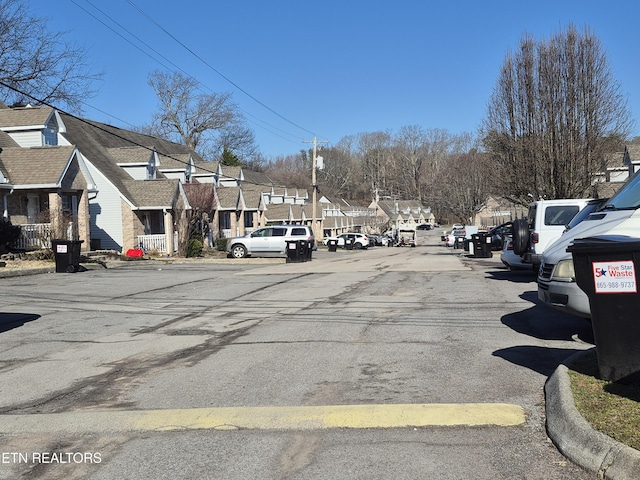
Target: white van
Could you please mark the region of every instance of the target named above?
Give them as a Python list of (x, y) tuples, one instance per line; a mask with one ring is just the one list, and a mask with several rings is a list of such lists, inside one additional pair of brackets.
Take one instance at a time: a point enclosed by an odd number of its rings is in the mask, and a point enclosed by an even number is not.
[(572, 256), (565, 251), (576, 239), (605, 235), (618, 235), (636, 238), (640, 238), (640, 175), (636, 175), (624, 185), (621, 190), (596, 212), (592, 213), (576, 226), (568, 231), (543, 255), (540, 273), (550, 282), (555, 283), (555, 292), (565, 297), (555, 296), (551, 298), (544, 289), (538, 288), (538, 295), (541, 300), (549, 305), (552, 300), (557, 304), (551, 306), (563, 308), (569, 313), (586, 318), (591, 316), (588, 297), (575, 283), (575, 272)]
[(571, 252), (566, 252), (566, 246), (564, 240), (565, 236), (592, 213), (597, 212), (600, 208), (609, 203), (609, 198), (592, 200), (571, 221), (563, 235), (546, 249), (542, 256), (542, 260), (537, 279), (538, 289), (538, 298), (547, 305), (560, 311), (585, 318), (590, 318), (590, 310), (588, 296), (576, 285)]
[(527, 218), (515, 220), (513, 226), (513, 242), (514, 252), (522, 257), (523, 262), (532, 264), (534, 271), (538, 271), (545, 249), (560, 237), (568, 224), (592, 199), (556, 199), (552, 200), (541, 200), (530, 203)]

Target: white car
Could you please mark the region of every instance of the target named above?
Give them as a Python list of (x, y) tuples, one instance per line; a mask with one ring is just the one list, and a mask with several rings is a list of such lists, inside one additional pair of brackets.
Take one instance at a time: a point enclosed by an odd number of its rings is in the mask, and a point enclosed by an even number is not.
[(503, 242), (503, 248), (501, 252), (500, 259), (505, 266), (510, 270), (521, 269), (531, 269), (532, 265), (528, 263), (523, 263), (521, 256), (515, 254), (513, 250), (513, 240), (511, 236), (505, 236)]
[(334, 237), (327, 237), (323, 240), (323, 244), (328, 245), (330, 241), (337, 241), (337, 246), (345, 249), (347, 241), (353, 242), (353, 249), (367, 249), (370, 245), (370, 241), (368, 236), (364, 234), (360, 233), (344, 233)]
[(456, 239), (457, 238), (461, 237), (463, 240), (466, 236), (466, 231), (463, 229), (456, 228), (452, 230), (451, 231), (451, 232), (444, 236), (444, 241), (446, 246), (448, 247), (452, 247), (455, 245)]
[(241, 237), (235, 237), (227, 239), (227, 245), (226, 249), (230, 256), (236, 258), (243, 258), (250, 255), (261, 254), (282, 254), (286, 253), (287, 241), (302, 240), (308, 241), (313, 251), (317, 249), (314, 236), (310, 227), (305, 225), (293, 225), (281, 224), (260, 228), (249, 234)]

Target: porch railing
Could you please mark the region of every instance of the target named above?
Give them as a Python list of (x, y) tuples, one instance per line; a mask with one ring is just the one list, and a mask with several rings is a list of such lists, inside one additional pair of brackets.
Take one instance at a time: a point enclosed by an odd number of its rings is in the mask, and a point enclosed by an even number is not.
[[(142, 246), (143, 249), (148, 252), (155, 251), (159, 253), (169, 253), (167, 249), (166, 238), (166, 234), (153, 234), (151, 235), (138, 235), (137, 237), (138, 245)], [(177, 251), (178, 241), (178, 237), (177, 232), (174, 232), (173, 247), (174, 245), (174, 252)]]
[(51, 248), (51, 223), (44, 223), (42, 224), (27, 224), (19, 225), (21, 229), (21, 234), (16, 244), (16, 248), (25, 250), (44, 249)]

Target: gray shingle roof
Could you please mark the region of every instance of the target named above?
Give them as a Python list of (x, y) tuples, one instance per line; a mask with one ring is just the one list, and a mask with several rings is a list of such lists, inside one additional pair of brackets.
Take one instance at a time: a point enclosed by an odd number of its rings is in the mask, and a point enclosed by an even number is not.
[(49, 147), (37, 147), (27, 148), (15, 147), (3, 149), (0, 155), (4, 167), (3, 171), (12, 185), (58, 185), (75, 149), (75, 146), (63, 146)]
[(17, 108), (0, 108), (0, 126), (5, 127), (44, 126), (54, 112), (54, 109), (50, 107), (19, 107)]
[[(193, 155), (195, 161), (202, 161), (201, 157), (191, 151), (185, 146), (162, 139), (92, 121), (84, 120), (65, 114), (60, 114), (68, 130), (63, 135), (71, 144), (75, 144), (86, 159), (90, 162), (133, 204), (139, 207), (166, 207), (172, 205), (167, 203), (170, 189), (169, 185), (177, 186), (177, 180), (159, 180), (132, 181), (130, 176), (120, 167), (116, 163), (113, 153), (117, 152), (121, 159), (129, 154), (135, 159), (145, 158), (144, 162), (148, 161), (151, 152), (148, 148), (155, 148), (159, 155), (164, 155), (179, 158), (184, 158)], [(149, 182), (149, 185), (143, 185), (138, 182)], [(162, 181), (169, 182), (162, 185)], [(171, 193), (173, 199), (175, 191)], [(163, 162), (161, 157), (161, 167)], [(145, 195), (149, 196), (148, 200)]]
[(143, 209), (166, 208), (172, 208), (173, 204), (178, 192), (179, 179), (161, 179), (159, 180), (129, 180), (125, 181), (129, 195), (129, 200), (133, 203), (135, 207)]

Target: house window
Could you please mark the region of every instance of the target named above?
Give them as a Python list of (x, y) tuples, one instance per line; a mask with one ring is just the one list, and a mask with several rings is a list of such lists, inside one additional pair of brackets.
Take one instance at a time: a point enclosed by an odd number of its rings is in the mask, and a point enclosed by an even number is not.
[(155, 161), (152, 159), (148, 162), (147, 167), (147, 172), (146, 179), (150, 180), (151, 179), (155, 179), (156, 177), (156, 168)]
[(62, 212), (66, 214), (69, 214), (73, 213), (72, 197), (69, 195), (61, 195), (61, 204)]
[(253, 212), (249, 211), (245, 211), (244, 214), (244, 226), (247, 228), (251, 228), (255, 225), (253, 223), (253, 219), (254, 217)]
[(57, 136), (57, 131), (53, 129), (49, 128), (45, 128), (43, 131), (43, 137), (44, 145), (54, 146), (58, 145)]
[(230, 212), (227, 211), (223, 211), (219, 213), (219, 229), (230, 229), (231, 227), (231, 216)]

